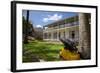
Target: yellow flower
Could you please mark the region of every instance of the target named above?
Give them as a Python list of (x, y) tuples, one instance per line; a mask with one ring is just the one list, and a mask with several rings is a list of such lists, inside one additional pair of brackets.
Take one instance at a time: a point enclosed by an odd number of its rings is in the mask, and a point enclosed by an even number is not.
[(60, 56), (65, 60), (79, 60), (80, 58), (80, 54), (79, 54), (75, 51), (72, 52), (67, 49), (62, 48), (61, 53), (60, 51)]

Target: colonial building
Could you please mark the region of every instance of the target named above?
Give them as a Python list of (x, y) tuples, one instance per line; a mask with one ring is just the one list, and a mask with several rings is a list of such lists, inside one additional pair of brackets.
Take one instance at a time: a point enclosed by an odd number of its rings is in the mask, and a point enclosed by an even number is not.
[(43, 40), (54, 41), (59, 41), (59, 38), (67, 38), (65, 39), (69, 38), (67, 39), (73, 39), (77, 41), (79, 40), (79, 23), (78, 16), (72, 16), (74, 17), (70, 17), (62, 20), (57, 21), (47, 25), (43, 26)]

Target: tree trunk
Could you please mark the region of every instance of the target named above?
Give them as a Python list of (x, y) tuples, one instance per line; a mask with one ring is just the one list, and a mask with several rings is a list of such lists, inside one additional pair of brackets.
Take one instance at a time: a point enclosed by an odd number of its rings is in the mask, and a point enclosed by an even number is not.
[(26, 18), (27, 22), (26, 26), (26, 30), (25, 33), (26, 31), (24, 43), (27, 44), (28, 42), (28, 28), (29, 16), (29, 10), (27, 10), (27, 14)]
[(81, 54), (81, 56), (85, 59), (90, 59), (91, 57), (91, 38), (90, 29), (89, 18), (89, 14), (85, 13), (79, 13), (79, 44), (80, 48), (78, 49)]

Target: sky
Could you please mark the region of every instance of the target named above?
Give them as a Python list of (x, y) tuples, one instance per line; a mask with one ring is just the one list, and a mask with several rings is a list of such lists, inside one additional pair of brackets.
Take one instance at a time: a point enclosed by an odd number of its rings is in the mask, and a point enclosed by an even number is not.
[[(41, 11), (33, 10), (29, 10), (29, 20), (33, 25), (35, 27), (41, 27), (42, 29), (43, 26), (54, 22), (60, 20), (74, 16), (78, 15), (78, 13), (72, 12), (64, 12), (50, 11)], [(26, 19), (27, 10), (23, 10), (22, 13), (22, 17), (23, 15)]]

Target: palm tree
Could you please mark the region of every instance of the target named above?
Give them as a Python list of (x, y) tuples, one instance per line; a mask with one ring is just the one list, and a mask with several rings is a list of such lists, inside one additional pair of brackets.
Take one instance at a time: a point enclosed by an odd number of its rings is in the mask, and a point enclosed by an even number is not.
[(90, 45), (91, 41), (91, 37), (90, 30), (90, 26), (89, 22), (90, 14), (86, 13), (79, 13), (79, 43), (80, 47), (79, 51), (80, 51), (83, 58), (86, 59), (90, 59), (91, 57), (91, 43)]

